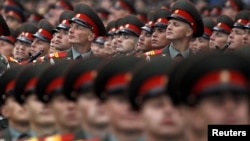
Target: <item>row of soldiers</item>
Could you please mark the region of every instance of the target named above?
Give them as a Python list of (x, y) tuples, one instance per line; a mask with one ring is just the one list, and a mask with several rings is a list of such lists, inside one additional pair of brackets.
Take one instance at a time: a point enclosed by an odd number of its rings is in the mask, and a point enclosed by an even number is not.
[[(13, 57), (5, 54), (1, 58), (2, 73), (0, 78), (1, 114), (8, 119), (8, 126), (0, 133), (1, 138), (8, 141), (34, 137), (29, 140), (63, 140), (70, 141), (86, 139), (97, 139), (109, 141), (130, 141), (145, 140), (149, 141), (174, 140), (202, 141), (207, 139), (207, 124), (249, 124), (249, 62), (248, 55), (249, 49), (241, 46), (250, 44), (249, 33), (249, 11), (241, 11), (237, 7), (237, 3), (231, 0), (226, 3), (228, 9), (239, 11), (233, 19), (223, 14), (215, 21), (207, 17), (202, 19), (199, 13), (191, 2), (184, 0), (179, 0), (173, 4), (171, 10), (161, 9), (148, 13), (148, 22), (144, 23), (137, 17), (133, 15), (128, 15), (110, 22), (105, 27), (101, 19), (95, 11), (89, 6), (82, 4), (75, 6), (73, 11), (69, 10), (62, 12), (59, 18), (59, 24), (55, 27), (45, 19), (41, 20), (38, 25), (26, 23), (17, 29), (17, 37), (11, 37), (5, 20), (1, 17), (1, 41), (5, 41), (14, 45)], [(123, 0), (117, 2), (116, 8), (121, 10), (130, 9)], [(236, 52), (237, 49), (243, 49), (243, 51)], [(215, 54), (205, 54), (215, 52)]]

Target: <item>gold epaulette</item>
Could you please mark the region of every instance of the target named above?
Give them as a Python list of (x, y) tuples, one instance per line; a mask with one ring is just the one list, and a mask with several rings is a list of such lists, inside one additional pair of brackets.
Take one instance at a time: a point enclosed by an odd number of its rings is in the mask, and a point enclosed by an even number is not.
[(67, 56), (67, 52), (56, 52), (48, 54), (48, 59), (53, 58), (63, 58)]
[(163, 49), (155, 49), (157, 50), (152, 50), (145, 53), (143, 54), (146, 56), (150, 56), (154, 55), (161, 54)]
[(13, 57), (9, 56), (10, 57), (6, 57), (8, 61), (9, 62), (13, 62), (19, 64), (19, 62), (15, 59)]

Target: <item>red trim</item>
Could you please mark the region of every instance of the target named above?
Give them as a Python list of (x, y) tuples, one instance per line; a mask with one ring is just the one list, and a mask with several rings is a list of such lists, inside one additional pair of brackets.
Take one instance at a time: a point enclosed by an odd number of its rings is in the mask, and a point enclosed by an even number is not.
[(92, 26), (92, 29), (93, 31), (96, 35), (97, 37), (99, 34), (99, 29), (95, 22), (89, 17), (86, 15), (82, 13), (77, 13), (79, 14), (76, 14), (74, 18), (78, 18), (86, 22)]
[(73, 87), (74, 89), (78, 89), (79, 87), (83, 85), (87, 82), (93, 81), (96, 76), (96, 71), (92, 70), (91, 71), (85, 72), (79, 76), (78, 77), (76, 81), (74, 83)]
[(12, 36), (6, 36), (8, 39), (9, 40), (13, 43), (15, 43), (16, 39)]
[(102, 18), (107, 19), (109, 14), (107, 14), (103, 12), (98, 12), (98, 15)]
[(66, 19), (62, 21), (61, 24), (64, 24), (69, 26), (70, 25), (69, 20)]
[(230, 6), (234, 8), (238, 11), (240, 10), (239, 6), (232, 0), (227, 0), (229, 1), (225, 4), (228, 6)]
[(146, 24), (146, 26), (152, 27), (154, 25), (154, 21), (148, 21)]
[(35, 39), (33, 38), (33, 34), (28, 32), (23, 32), (18, 36), (21, 37), (25, 37), (31, 40)]
[(154, 23), (156, 24), (158, 22), (166, 24), (168, 24), (168, 19), (166, 18), (161, 18), (157, 19), (158, 20)]
[(246, 87), (247, 85), (247, 81), (246, 79), (240, 72), (232, 70), (220, 70), (218, 71), (213, 71), (203, 75), (203, 76), (196, 81), (191, 90), (192, 94), (198, 94), (204, 89), (207, 87), (217, 85), (223, 83), (232, 83), (232, 84), (241, 86)]
[(67, 56), (67, 52), (56, 52), (48, 54), (48, 59), (53, 58), (62, 58)]
[(60, 141), (71, 141), (72, 140), (73, 141), (75, 136), (73, 136), (75, 135), (71, 133), (67, 133), (65, 134), (61, 134), (60, 137)]
[(248, 25), (246, 24), (250, 21), (246, 19), (239, 19), (235, 22), (238, 23), (243, 24), (244, 25)]
[(146, 16), (142, 14), (138, 14), (136, 15), (138, 19), (139, 19), (145, 23), (148, 21), (147, 16)]
[(140, 27), (137, 26), (132, 24), (126, 24), (125, 27), (126, 28), (135, 32), (139, 35), (140, 35), (141, 31)]
[(6, 16), (12, 16), (16, 18), (21, 21), (22, 21), (22, 17), (19, 15), (20, 14), (14, 11), (7, 11), (6, 14)]
[(63, 77), (57, 77), (51, 81), (50, 82), (49, 84), (48, 82), (47, 88), (45, 90), (45, 94), (50, 94), (50, 92), (51, 92), (57, 88), (62, 86), (63, 82)]
[(72, 9), (68, 4), (63, 1), (58, 1), (56, 4), (56, 8), (57, 6), (62, 8), (66, 10), (72, 10)]
[(27, 83), (24, 88), (23, 94), (24, 93), (25, 93), (30, 89), (34, 88), (36, 85), (38, 79), (35, 77), (33, 78), (31, 78)]
[(5, 88), (5, 89), (4, 93), (8, 93), (10, 90), (14, 89), (15, 84), (15, 80), (12, 80), (8, 82)]
[(34, 14), (30, 15), (30, 17), (28, 19), (28, 21), (35, 21), (39, 22), (42, 18), (41, 17)]
[(151, 56), (155, 55), (160, 54), (162, 53), (163, 49), (154, 49), (156, 50), (152, 50), (144, 53), (145, 56)]
[(139, 92), (139, 95), (142, 96), (148, 92), (149, 91), (156, 87), (165, 87), (166, 83), (167, 83), (167, 79), (166, 75), (156, 75), (154, 76), (153, 76), (144, 81), (144, 82), (141, 86), (138, 92)]
[(107, 81), (105, 88), (107, 90), (111, 89), (117, 86), (126, 85), (127, 85), (131, 78), (131, 75), (127, 72), (123, 73), (120, 73), (113, 76)]
[(228, 25), (224, 23), (218, 23), (217, 26), (218, 27), (223, 29), (230, 33), (231, 29), (232, 28)]
[(210, 36), (211, 36), (213, 32), (210, 28), (206, 27), (204, 29), (204, 33)]
[(115, 26), (114, 28), (112, 28), (108, 31), (111, 32), (115, 32), (116, 30)]
[(133, 12), (132, 8), (124, 2), (120, 0), (121, 1), (117, 1), (117, 4), (116, 2), (115, 7), (119, 7), (129, 10), (131, 14)]
[(40, 28), (38, 31), (38, 33), (47, 38), (50, 40), (51, 40), (53, 36), (50, 32), (45, 29)]
[(193, 17), (192, 18), (192, 14), (191, 16), (188, 12), (181, 9), (176, 9), (173, 14), (179, 15), (183, 18), (184, 18), (189, 22), (190, 22), (191, 25), (195, 33), (197, 30), (197, 26), (195, 21)]

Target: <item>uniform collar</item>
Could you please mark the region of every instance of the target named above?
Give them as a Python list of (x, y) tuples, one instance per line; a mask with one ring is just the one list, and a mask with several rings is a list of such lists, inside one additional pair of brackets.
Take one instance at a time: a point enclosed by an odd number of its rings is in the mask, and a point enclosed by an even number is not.
[(170, 45), (169, 49), (170, 55), (170, 56), (173, 60), (176, 56), (176, 55), (180, 54), (185, 58), (187, 58), (189, 56), (190, 52), (189, 48), (184, 51), (180, 52)]
[(91, 54), (91, 50), (88, 51), (88, 52), (81, 54), (75, 49), (74, 48), (73, 46), (72, 48), (72, 52), (74, 61), (80, 54), (82, 57), (83, 58), (85, 58), (90, 56)]

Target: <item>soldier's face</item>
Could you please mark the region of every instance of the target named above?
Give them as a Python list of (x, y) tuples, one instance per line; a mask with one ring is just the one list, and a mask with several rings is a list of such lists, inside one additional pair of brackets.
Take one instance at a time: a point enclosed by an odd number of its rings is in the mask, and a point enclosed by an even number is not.
[(56, 40), (55, 36), (56, 38), (56, 33), (54, 33), (53, 36), (52, 40), (51, 38), (50, 46), (49, 53), (52, 53), (58, 51), (56, 49), (55, 38)]
[(160, 48), (164, 47), (170, 43), (168, 39), (166, 37), (166, 29), (158, 27), (154, 27), (153, 29), (153, 33), (151, 38), (152, 48)]
[(195, 121), (200, 121), (200, 129), (204, 130), (206, 133), (207, 125), (210, 124), (223, 124), (227, 125), (248, 124), (249, 122), (249, 101), (247, 96), (242, 94), (236, 93), (238, 94), (232, 94), (235, 96), (229, 96), (230, 93), (226, 92), (223, 94), (225, 95), (221, 94), (214, 96), (208, 97), (203, 99), (196, 107), (192, 109), (192, 113), (195, 118), (196, 116), (196, 119), (191, 119)]
[(15, 46), (13, 51), (13, 55), (15, 59), (28, 59), (29, 57), (29, 53), (31, 49), (31, 44), (25, 43), (26, 42), (16, 41)]
[(165, 96), (160, 96), (152, 98), (147, 100), (143, 103), (142, 111), (142, 117), (144, 122), (145, 128), (145, 130), (149, 130), (147, 132), (158, 137), (159, 138), (164, 138), (175, 137), (183, 136), (184, 128), (184, 118), (178, 110), (174, 107), (173, 106), (171, 101), (168, 96), (163, 95)]
[(229, 47), (229, 49), (235, 50), (235, 49), (239, 48), (243, 45), (242, 43), (243, 37), (245, 33), (245, 30), (243, 29), (237, 28), (233, 28), (231, 31), (230, 36), (229, 34), (228, 42), (232, 42), (231, 43)]
[(55, 46), (56, 50), (63, 51), (64, 51), (70, 48), (71, 46), (69, 42), (69, 35), (67, 30), (61, 29), (59, 31), (54, 34), (56, 34), (55, 37)]
[(31, 45), (31, 54), (33, 55), (42, 50), (43, 50), (42, 56), (44, 56), (44, 55), (49, 53), (49, 48), (50, 44), (49, 43), (44, 41), (37, 38), (36, 37)]
[(135, 48), (136, 42), (137, 44), (138, 37), (133, 36), (125, 33), (121, 33), (120, 35), (119, 33), (119, 37), (117, 43), (117, 52), (122, 53), (127, 53), (132, 52)]
[(7, 16), (6, 18), (6, 22), (9, 28), (16, 29), (21, 25), (21, 22), (15, 18), (10, 16)]
[(34, 94), (32, 94), (32, 95), (28, 97), (25, 103), (25, 107), (29, 112), (30, 113), (29, 120), (30, 121), (35, 125), (44, 126), (51, 126), (53, 125), (55, 121), (54, 118), (54, 114), (53, 116), (52, 111), (48, 108), (49, 107), (38, 100), (36, 95)]
[(53, 114), (54, 114), (55, 120), (57, 125), (60, 126), (58, 130), (64, 130), (65, 127), (65, 130), (72, 129), (72, 130), (78, 128), (80, 125), (80, 116), (77, 110), (76, 104), (73, 102), (68, 100), (62, 95), (57, 95), (59, 96), (55, 96), (49, 104), (49, 105), (51, 109)]
[(191, 25), (187, 25), (189, 24), (173, 19), (170, 19), (168, 23), (168, 26), (166, 32), (166, 37), (167, 39), (172, 41), (177, 40), (183, 39), (184, 38), (188, 38), (192, 37), (193, 31), (190, 26)]
[(14, 50), (14, 45), (2, 40), (0, 40), (0, 47), (1, 45), (0, 50), (0, 54), (7, 56), (12, 56), (13, 48)]
[(228, 35), (224, 33), (216, 31), (213, 31), (213, 32), (210, 38), (209, 42), (209, 46), (210, 50), (215, 50), (217, 45), (220, 49), (227, 41)]
[(140, 114), (137, 112), (132, 111), (130, 105), (126, 97), (119, 95), (115, 96), (109, 97), (107, 101), (106, 102), (108, 112), (110, 119), (110, 125), (115, 129), (127, 132), (132, 132), (130, 131), (137, 132), (141, 132), (143, 124), (141, 118)]
[(69, 34), (69, 40), (68, 40), (70, 44), (85, 44), (89, 42), (92, 42), (93, 40), (94, 39), (90, 37), (94, 35), (93, 34), (91, 30), (90, 29), (75, 23), (71, 23), (70, 25)]
[(111, 45), (113, 38), (113, 36), (108, 36), (106, 42), (105, 40), (104, 47), (105, 51), (104, 51), (106, 56), (110, 56), (114, 55), (115, 51), (112, 47)]
[(118, 40), (119, 37), (118, 34), (115, 34), (112, 39), (111, 44), (112, 49), (115, 51), (116, 54)]
[(250, 29), (246, 29), (245, 34), (243, 36), (243, 43), (242, 41), (243, 45), (250, 45)]
[(21, 105), (16, 102), (13, 97), (9, 97), (9, 99), (8, 97), (5, 104), (2, 108), (2, 113), (5, 118), (7, 118), (13, 122), (16, 122), (28, 124), (29, 122), (29, 112)]
[(152, 34), (149, 33), (144, 30), (142, 30), (142, 31), (139, 38), (138, 45), (138, 49), (143, 51), (147, 51), (151, 49), (152, 48), (151, 41)]
[(85, 123), (87, 125), (93, 125), (96, 127), (103, 127), (108, 126), (109, 120), (109, 118), (107, 114), (107, 111), (103, 103), (99, 102), (101, 101), (92, 93), (90, 92), (88, 93), (80, 94), (80, 95), (77, 100), (77, 106), (81, 115), (81, 121)]
[(209, 40), (202, 37), (197, 37), (199, 38), (195, 38), (192, 44), (192, 48), (191, 50), (194, 54), (205, 53), (203, 52), (208, 52), (209, 48)]
[(95, 56), (104, 56), (104, 45), (98, 43), (94, 43), (94, 41), (91, 45), (91, 50)]

